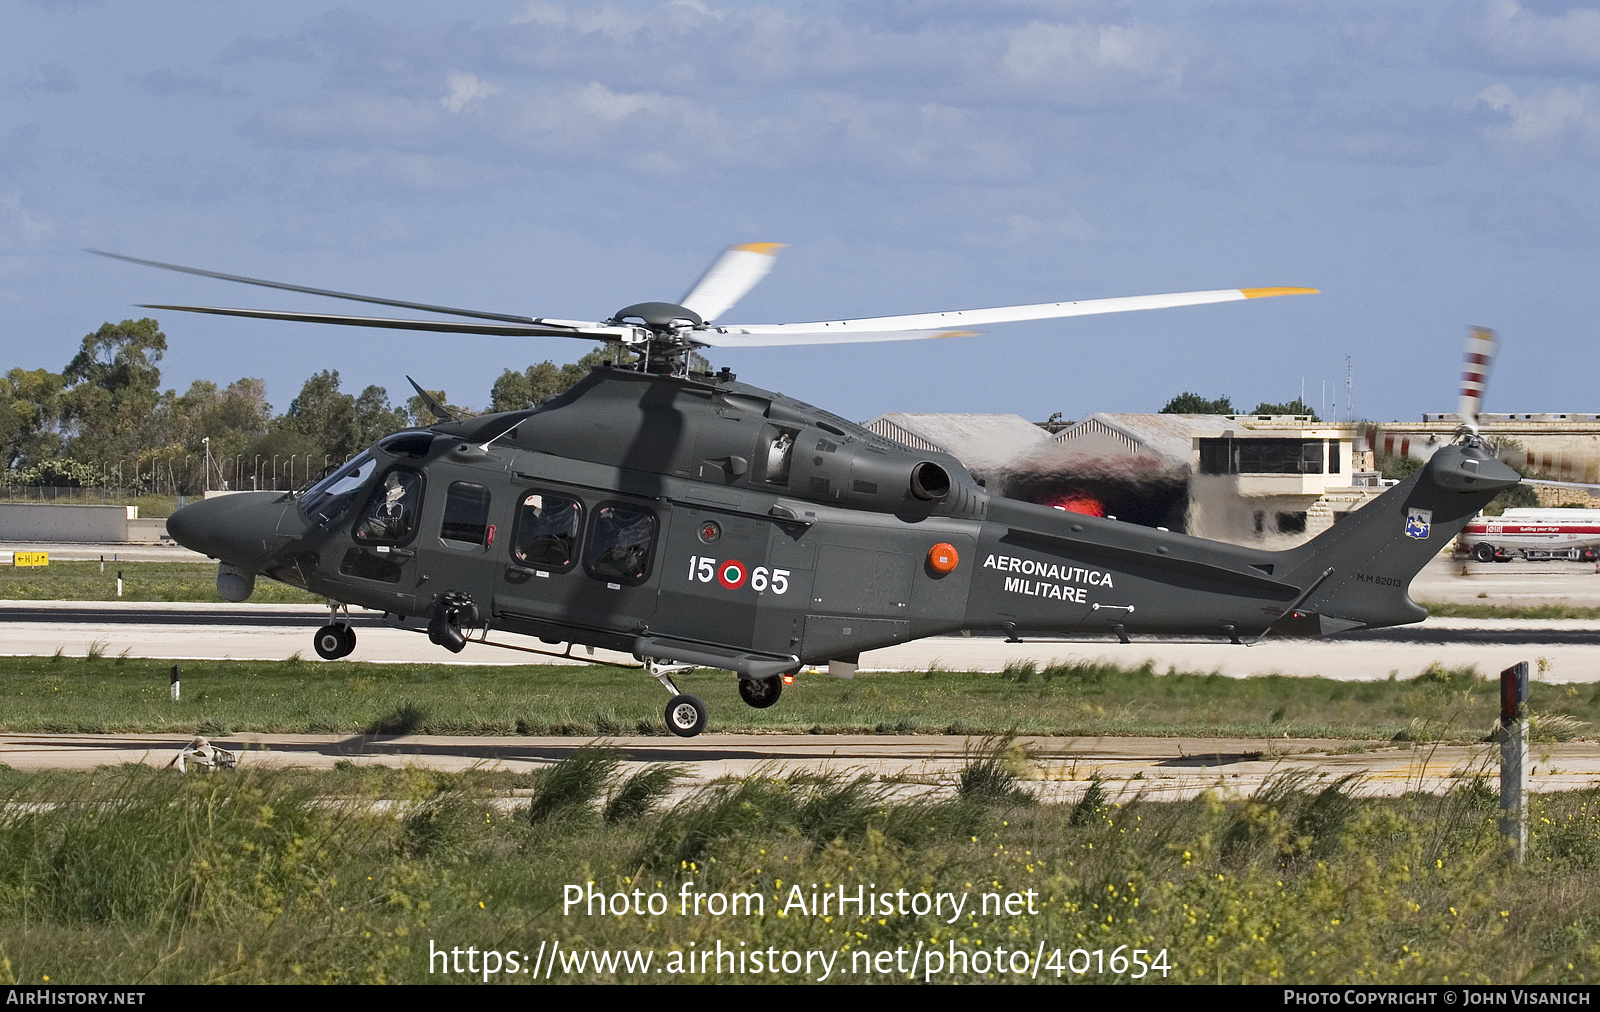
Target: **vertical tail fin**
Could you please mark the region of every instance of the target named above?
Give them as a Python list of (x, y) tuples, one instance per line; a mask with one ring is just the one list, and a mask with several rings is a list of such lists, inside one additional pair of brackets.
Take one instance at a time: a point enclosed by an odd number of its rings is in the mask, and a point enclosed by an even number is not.
[(1517, 473), (1494, 458), (1492, 450), (1476, 439), (1442, 448), (1421, 469), (1305, 545), (1287, 551), (1286, 582), (1307, 587), (1328, 568), (1334, 570), (1295, 611), (1319, 617), (1323, 634), (1365, 626), (1384, 626), (1420, 621), (1427, 613), (1408, 596), (1411, 581), (1498, 492), (1521, 481)]

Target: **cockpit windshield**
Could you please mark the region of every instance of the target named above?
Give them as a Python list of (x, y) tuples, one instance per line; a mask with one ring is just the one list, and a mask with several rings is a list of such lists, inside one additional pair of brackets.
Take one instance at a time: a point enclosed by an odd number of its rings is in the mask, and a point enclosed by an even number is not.
[(372, 476), (377, 463), (370, 451), (364, 451), (333, 473), (320, 481), (300, 497), (300, 508), (303, 516), (312, 523), (327, 524), (336, 521), (346, 512), (363, 484)]

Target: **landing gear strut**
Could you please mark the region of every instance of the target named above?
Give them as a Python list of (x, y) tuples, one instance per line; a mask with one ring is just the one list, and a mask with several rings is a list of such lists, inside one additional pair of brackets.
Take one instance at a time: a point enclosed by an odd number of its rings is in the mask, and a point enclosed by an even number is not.
[(328, 660), (338, 659), (348, 655), (354, 650), (356, 643), (356, 635), (349, 623), (348, 605), (329, 601), (330, 622), (317, 630), (314, 636), (314, 647), (319, 656)]
[(650, 674), (657, 679), (672, 696), (665, 709), (665, 724), (673, 734), (683, 737), (694, 737), (706, 728), (709, 714), (706, 704), (696, 695), (681, 693), (673, 681), (673, 676), (694, 670), (694, 665), (666, 663), (648, 658), (645, 665)]

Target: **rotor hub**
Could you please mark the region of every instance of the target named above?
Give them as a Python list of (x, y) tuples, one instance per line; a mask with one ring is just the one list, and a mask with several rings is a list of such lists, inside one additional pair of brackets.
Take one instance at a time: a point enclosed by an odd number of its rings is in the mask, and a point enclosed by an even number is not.
[(659, 331), (702, 326), (704, 321), (696, 312), (680, 305), (662, 302), (646, 302), (628, 306), (616, 312), (613, 319), (619, 322), (624, 322), (630, 319), (637, 319), (653, 330)]

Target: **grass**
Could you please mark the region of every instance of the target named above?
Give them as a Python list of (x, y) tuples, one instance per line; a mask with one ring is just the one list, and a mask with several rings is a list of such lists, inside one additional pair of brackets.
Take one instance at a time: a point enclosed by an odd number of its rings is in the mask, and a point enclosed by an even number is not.
[[(1415, 679), (1360, 682), (1280, 676), (1237, 679), (1215, 674), (1077, 664), (1041, 668), (1020, 664), (1000, 673), (930, 671), (865, 675), (849, 681), (802, 674), (774, 707), (757, 711), (740, 702), (732, 675), (702, 669), (679, 678), (680, 689), (701, 696), (711, 708), (710, 732), (1027, 734), (1071, 736), (1132, 735), (1262, 738), (1323, 737), (1356, 741), (1476, 741), (1498, 715), (1498, 686), (1473, 670), (1434, 667)], [(247, 732), (597, 736), (615, 734), (664, 734), (664, 695), (638, 670), (599, 667), (507, 666), (225, 661), (182, 661), (183, 701), (169, 700), (170, 662), (119, 657), (0, 657), (0, 730), (11, 732), (152, 732), (191, 734), (202, 728)], [(1535, 732), (1552, 740), (1594, 737), (1600, 718), (1600, 685), (1533, 683), (1530, 698)]]
[(1557, 605), (1515, 606), (1503, 605), (1484, 605), (1436, 602), (1417, 602), (1428, 610), (1430, 617), (1479, 619), (1526, 620), (1600, 620), (1600, 608)]
[[(0, 567), (0, 600), (116, 601), (117, 573), (123, 573), (123, 601), (221, 601), (216, 589), (216, 565), (212, 563), (107, 561), (103, 565), (97, 561), (52, 561), (45, 567)], [(251, 601), (259, 603), (323, 603), (325, 598), (263, 578), (258, 580)]]
[[(1133, 949), (1160, 966), (1146, 980), (1191, 983), (1594, 983), (1600, 968), (1600, 792), (1534, 796), (1528, 863), (1511, 867), (1501, 857), (1494, 792), (1473, 779), (1446, 796), (1353, 797), (1350, 782), (1278, 777), (1250, 798), (1155, 802), (1103, 790), (1080, 804), (997, 805), (966, 800), (897, 799), (869, 777), (750, 777), (705, 787), (671, 808), (651, 801), (627, 819), (606, 820), (600, 800), (627, 782), (604, 756), (578, 754), (541, 774), (459, 774), (360, 767), (320, 772), (241, 769), (197, 776), (133, 766), (48, 776), (0, 769), (0, 983), (526, 982), (543, 979), (519, 968), (559, 942), (549, 981), (799, 982), (823, 976), (838, 982), (906, 982), (910, 952), (922, 953), (918, 980), (1026, 982), (1035, 978), (1010, 953), (1043, 954), (1038, 981), (1109, 982), (1133, 978)], [(507, 795), (512, 788), (541, 797), (565, 795), (560, 817), (538, 817)], [(836, 896), (860, 892), (883, 903), (876, 911), (840, 910)], [(922, 914), (915, 897), (941, 892), (964, 902)], [(609, 961), (619, 951), (653, 960), (648, 972)], [(1004, 765), (1003, 742), (972, 762)], [(435, 953), (461, 949), (460, 970)], [(750, 957), (776, 953), (776, 972)]]

